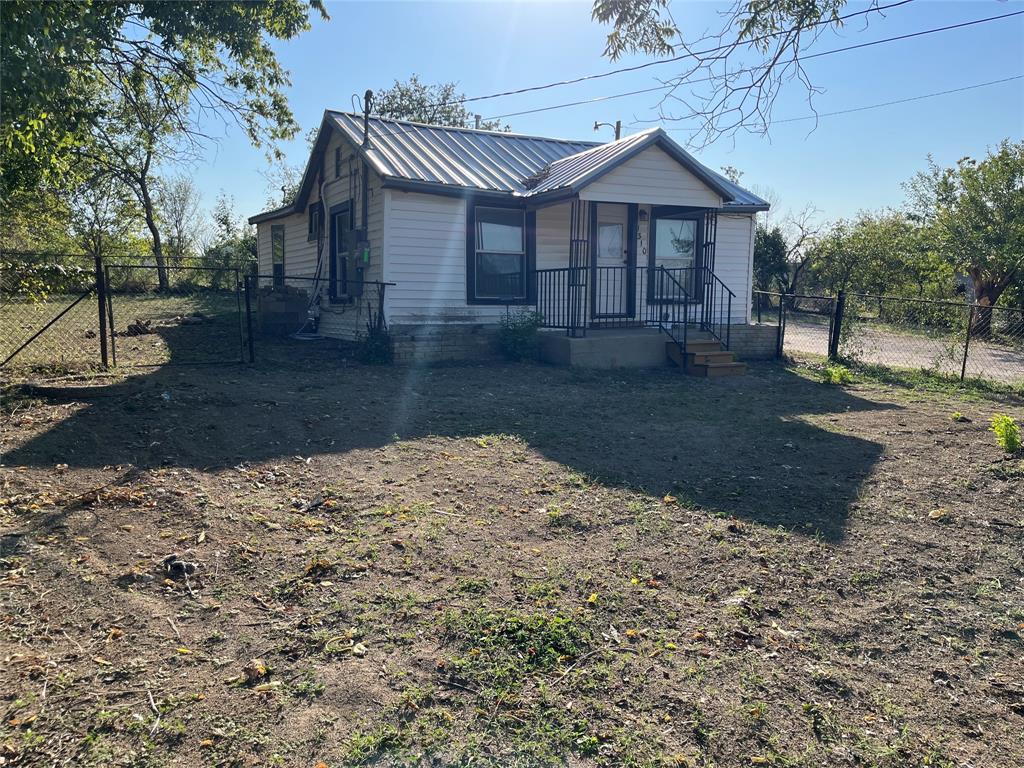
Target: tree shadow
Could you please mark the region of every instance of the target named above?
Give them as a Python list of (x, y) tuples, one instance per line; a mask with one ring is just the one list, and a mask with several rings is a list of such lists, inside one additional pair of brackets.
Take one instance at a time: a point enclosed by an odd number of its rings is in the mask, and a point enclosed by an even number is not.
[(327, 350), (304, 346), (286, 363), (244, 366), (160, 368), (108, 386), (35, 389), (36, 396), (85, 404), (68, 418), (6, 454), (6, 466), (46, 467), (65, 464), (75, 468), (180, 466), (206, 470), (251, 463), (292, 461), (295, 456), (336, 455), (427, 436), (468, 437), (501, 433), (517, 435), (542, 455), (596, 481), (660, 496), (669, 495), (726, 514), (837, 541), (842, 538), (849, 507), (882, 451), (881, 444), (840, 432), (827, 416), (897, 407), (863, 399), (843, 389), (812, 382), (776, 364), (754, 365), (746, 377), (714, 381), (684, 377), (676, 369), (587, 371), (532, 365), (495, 364), (424, 367), (373, 367), (345, 364)]

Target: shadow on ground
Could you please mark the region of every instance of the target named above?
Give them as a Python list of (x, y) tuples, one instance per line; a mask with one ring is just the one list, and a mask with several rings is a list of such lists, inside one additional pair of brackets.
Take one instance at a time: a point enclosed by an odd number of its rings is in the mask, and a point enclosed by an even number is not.
[(165, 367), (107, 386), (36, 390), (47, 399), (84, 404), (63, 421), (7, 453), (5, 465), (49, 468), (61, 463), (75, 468), (184, 466), (204, 470), (330, 454), (344, 462), (346, 453), (428, 436), (471, 437), (500, 433), (518, 435), (543, 456), (605, 484), (624, 486), (659, 496), (667, 494), (728, 514), (837, 541), (842, 537), (849, 506), (880, 455), (881, 446), (831, 425), (847, 412), (893, 408), (814, 382), (773, 364), (755, 365), (746, 377), (715, 381), (687, 378), (675, 370), (589, 372), (532, 365), (492, 365), (437, 367), (370, 367), (337, 363), (337, 353), (309, 348), (291, 358), (249, 367)]

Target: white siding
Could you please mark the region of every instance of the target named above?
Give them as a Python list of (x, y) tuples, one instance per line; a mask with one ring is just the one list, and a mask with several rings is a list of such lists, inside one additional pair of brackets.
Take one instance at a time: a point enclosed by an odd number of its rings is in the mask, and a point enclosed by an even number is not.
[(755, 215), (751, 214), (735, 215), (724, 215), (720, 213), (718, 217), (716, 242), (715, 273), (736, 295), (732, 300), (731, 322), (743, 324), (749, 322)]
[(504, 307), (466, 305), (466, 202), (457, 198), (391, 190), (389, 194), (387, 227), (386, 280), (396, 284), (387, 291), (387, 315), (390, 323), (439, 323), (496, 322), (504, 313)]
[(580, 193), (580, 199), (598, 201), (644, 203), (655, 205), (683, 205), (703, 207), (719, 207), (723, 204), (720, 196), (658, 147), (653, 146), (646, 149), (619, 167), (583, 188)]
[[(326, 228), (330, 207), (353, 199), (355, 227), (362, 227), (361, 162), (349, 162), (355, 154), (354, 148), (335, 130), (322, 159), (322, 172), (310, 195), (307, 205), (319, 201), (323, 189)], [(310, 278), (317, 274), (317, 241), (308, 241), (308, 222), (307, 213), (303, 212), (260, 223), (257, 228), (258, 262), (263, 284), (269, 284), (272, 271), (271, 226), (285, 225), (285, 276), (296, 278)], [(329, 244), (325, 236), (319, 274), (323, 282), (295, 279), (288, 284), (311, 291), (317, 285), (321, 295), (321, 309), (320, 332), (327, 336), (348, 339), (356, 338), (364, 332), (367, 300), (373, 298), (375, 291), (368, 285), (362, 300), (332, 304), (328, 296), (329, 264), (327, 260)], [(370, 246), (370, 262), (364, 274), (365, 281), (381, 281), (383, 273), (384, 193), (379, 176), (370, 171), (367, 227)], [(334, 149), (340, 146), (342, 150), (341, 176), (335, 177)]]

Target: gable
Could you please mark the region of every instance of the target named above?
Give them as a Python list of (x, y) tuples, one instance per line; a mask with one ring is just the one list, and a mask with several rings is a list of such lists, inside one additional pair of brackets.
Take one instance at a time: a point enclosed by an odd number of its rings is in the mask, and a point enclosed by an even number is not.
[(652, 144), (610, 171), (580, 189), (579, 195), (582, 200), (617, 202), (646, 203), (658, 205), (696, 206), (701, 207), (721, 207), (723, 203), (722, 197), (708, 185), (658, 146)]

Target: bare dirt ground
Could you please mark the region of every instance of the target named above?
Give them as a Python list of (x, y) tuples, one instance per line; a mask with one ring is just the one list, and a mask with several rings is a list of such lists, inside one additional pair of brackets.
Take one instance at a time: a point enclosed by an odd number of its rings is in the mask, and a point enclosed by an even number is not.
[[(842, 352), (864, 363), (912, 369), (925, 369), (959, 376), (963, 363), (963, 339), (950, 336), (931, 336), (924, 334), (900, 333), (865, 323), (856, 325)], [(968, 349), (966, 375), (1024, 387), (1024, 349), (973, 339)], [(826, 355), (828, 351), (828, 317), (793, 313), (787, 317), (784, 341), (786, 353)]]
[(568, 765), (573, 766), (963, 766), (1003, 768), (1024, 762), (1024, 460), (1002, 454), (986, 426), (994, 411), (1024, 419), (1021, 402), (873, 385), (825, 386), (804, 370), (761, 364), (737, 380), (697, 381), (672, 370), (587, 373), (529, 365), (379, 368), (330, 363), (312, 354), (248, 368), (165, 368), (127, 379), (66, 384), (58, 390), (8, 390), (4, 398), (0, 503), (0, 764), (98, 766)]

